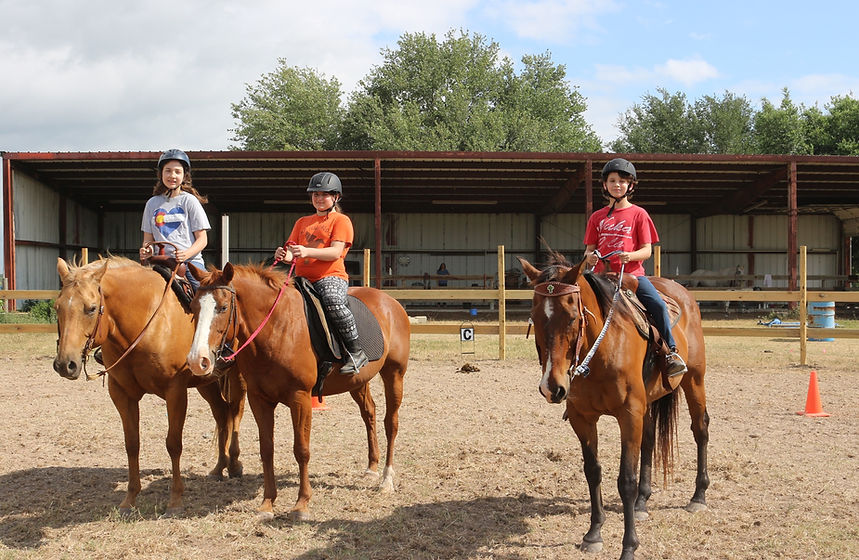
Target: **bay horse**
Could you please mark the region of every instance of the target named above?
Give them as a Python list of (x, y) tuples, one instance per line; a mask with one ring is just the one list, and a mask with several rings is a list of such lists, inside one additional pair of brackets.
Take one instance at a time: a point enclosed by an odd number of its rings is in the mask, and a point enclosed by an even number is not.
[[(234, 367), (230, 373), (228, 387), (221, 386), (213, 379), (192, 375), (185, 361), (193, 334), (192, 316), (172, 293), (166, 293), (161, 309), (157, 309), (165, 288), (165, 280), (156, 272), (128, 259), (113, 256), (82, 266), (74, 266), (59, 258), (56, 267), (63, 285), (55, 303), (58, 321), (57, 355), (53, 363), (54, 370), (65, 378), (76, 380), (84, 369), (87, 351), (91, 345), (101, 346), (105, 364), (112, 365), (106, 375), (109, 394), (121, 418), (128, 461), (128, 490), (118, 509), (123, 517), (131, 515), (141, 488), (139, 468), (139, 402), (144, 394), (155, 394), (166, 401), (168, 421), (166, 445), (172, 464), (172, 484), (165, 516), (175, 516), (182, 512), (184, 487), (180, 469), (183, 429), (186, 416), (188, 387), (195, 387), (209, 404), (216, 423), (219, 459), (209, 475), (222, 480), (225, 467), (230, 477), (242, 476), (238, 435), (244, 408), (244, 384)], [(116, 363), (135, 338), (143, 331), (151, 317), (152, 321), (133, 350)]]
[[(274, 516), (273, 506), (277, 495), (273, 464), (274, 442), (274, 411), (279, 402), (289, 407), (293, 428), (293, 453), (299, 468), (298, 498), (288, 515), (295, 520), (309, 519), (308, 505), (312, 494), (308, 472), (312, 410), (312, 391), (317, 379), (317, 356), (312, 346), (302, 296), (293, 286), (281, 289), (288, 278), (285, 273), (258, 265), (235, 265), (227, 263), (223, 270), (192, 271), (201, 283), (192, 304), (197, 329), (186, 361), (196, 375), (210, 375), (225, 342), (246, 341), (261, 326), (256, 337), (235, 355), (235, 359), (247, 382), (248, 400), (258, 426), (261, 458), (264, 474), (264, 494), (259, 510), (260, 520), (271, 520)], [(380, 358), (371, 362), (354, 375), (339, 375), (339, 365), (325, 379), (322, 396), (348, 392), (359, 406), (365, 425), (369, 448), (367, 473), (376, 476), (380, 457), (375, 425), (375, 405), (370, 390), (369, 381), (379, 373), (384, 385), (386, 409), (384, 422), (387, 440), (386, 462), (379, 485), (379, 490), (394, 491), (394, 444), (398, 430), (398, 411), (403, 397), (403, 380), (408, 364), (410, 344), (410, 326), (407, 314), (398, 302), (380, 290), (362, 287), (349, 289), (349, 293), (362, 301), (379, 323), (385, 344)]]
[[(605, 276), (586, 272), (584, 261), (575, 266), (567, 262), (557, 253), (551, 252), (550, 264), (542, 271), (519, 257), (523, 270), (535, 290), (530, 315), (534, 328), (534, 339), (542, 371), (539, 390), (549, 403), (567, 402), (565, 414), (580, 441), (591, 502), (590, 526), (580, 546), (584, 552), (599, 552), (602, 548), (601, 528), (605, 519), (601, 488), (601, 468), (598, 458), (597, 420), (603, 415), (613, 416), (620, 426), (621, 461), (617, 484), (623, 507), (624, 531), (621, 560), (632, 560), (639, 543), (634, 522), (647, 517), (647, 501), (651, 494), (651, 474), (654, 450), (658, 449), (666, 481), (673, 467), (673, 437), (676, 427), (678, 385), (684, 391), (692, 421), (691, 427), (697, 447), (697, 473), (694, 493), (685, 510), (692, 512), (706, 509), (705, 493), (708, 486), (707, 459), (709, 424), (704, 383), (706, 363), (700, 312), (692, 295), (678, 283), (658, 277), (650, 278), (657, 290), (675, 301), (679, 309), (679, 319), (673, 329), (678, 351), (687, 363), (688, 371), (682, 377), (665, 379), (658, 369), (658, 361), (648, 343), (639, 333), (630, 307), (618, 300), (613, 303), (614, 284)], [(640, 457), (641, 462), (638, 482), (635, 474)], [(582, 367), (586, 352), (592, 359)], [(628, 279), (635, 283), (634, 277), (624, 276), (624, 289)], [(606, 320), (610, 323), (601, 337)], [(599, 338), (595, 352), (590, 352)]]

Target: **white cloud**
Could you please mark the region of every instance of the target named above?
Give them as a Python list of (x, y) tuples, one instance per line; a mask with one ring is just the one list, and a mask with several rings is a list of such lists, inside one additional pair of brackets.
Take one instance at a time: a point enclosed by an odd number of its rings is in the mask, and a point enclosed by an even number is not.
[(678, 82), (686, 86), (691, 86), (704, 81), (718, 77), (719, 74), (715, 67), (703, 60), (695, 58), (682, 60), (670, 59), (665, 63), (661, 65), (657, 65), (654, 69), (658, 75), (663, 76)]
[(520, 38), (531, 39), (551, 44), (567, 44), (590, 40), (586, 35), (598, 32), (604, 28), (598, 21), (598, 16), (618, 10), (616, 3), (611, 0), (536, 0), (528, 2), (516, 1), (490, 2), (483, 12), (490, 18), (501, 20)]

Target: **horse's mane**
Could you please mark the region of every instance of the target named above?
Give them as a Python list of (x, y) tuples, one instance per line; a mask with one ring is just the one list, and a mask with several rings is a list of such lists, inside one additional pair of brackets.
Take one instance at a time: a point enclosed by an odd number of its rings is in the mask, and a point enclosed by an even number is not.
[(70, 280), (73, 282), (87, 278), (104, 266), (104, 262), (107, 261), (108, 269), (131, 267), (144, 268), (138, 262), (121, 256), (111, 255), (106, 256), (85, 264), (79, 264), (76, 256), (68, 262), (70, 276)]
[[(615, 287), (614, 283), (607, 277), (601, 274), (596, 274), (590, 271), (587, 271), (582, 274), (592, 289), (603, 313), (607, 313), (612, 304)], [(549, 249), (547, 262), (546, 266), (542, 269), (539, 276), (534, 284), (552, 281), (560, 281), (575, 265), (567, 260), (563, 255), (556, 251)], [(585, 263), (581, 263), (577, 266), (581, 266)]]
[(234, 272), (236, 276), (241, 276), (248, 277), (257, 276), (270, 287), (278, 290), (286, 279), (286, 274), (279, 270), (268, 267), (261, 263), (257, 264), (233, 265)]
[(606, 276), (602, 274), (597, 274), (591, 271), (587, 271), (583, 275), (592, 289), (595, 295), (600, 307), (604, 314), (611, 308), (616, 284)]
[(550, 249), (546, 266), (542, 269), (540, 274), (534, 284), (552, 281), (559, 281), (574, 265), (567, 260), (562, 254)]

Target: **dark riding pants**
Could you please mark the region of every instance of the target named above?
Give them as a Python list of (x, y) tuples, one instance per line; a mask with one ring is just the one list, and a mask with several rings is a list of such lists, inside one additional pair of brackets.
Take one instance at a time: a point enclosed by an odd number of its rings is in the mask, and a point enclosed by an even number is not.
[(647, 310), (655, 326), (669, 348), (673, 349), (676, 345), (670, 329), (670, 319), (666, 305), (654, 286), (646, 276), (641, 276), (637, 278), (638, 282), (638, 287), (635, 294)]
[(332, 276), (322, 278), (312, 284), (319, 295), (325, 309), (325, 313), (333, 323), (347, 344), (358, 339), (358, 333), (354, 317), (347, 303), (347, 296), (348, 282), (341, 278)]

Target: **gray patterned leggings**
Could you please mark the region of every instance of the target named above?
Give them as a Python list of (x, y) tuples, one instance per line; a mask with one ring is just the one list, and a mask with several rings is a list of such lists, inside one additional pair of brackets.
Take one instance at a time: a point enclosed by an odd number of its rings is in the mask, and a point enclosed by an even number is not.
[(358, 340), (358, 334), (354, 317), (347, 303), (347, 294), (348, 282), (340, 277), (328, 276), (316, 281), (313, 285), (320, 297), (327, 315), (340, 333), (346, 343)]

